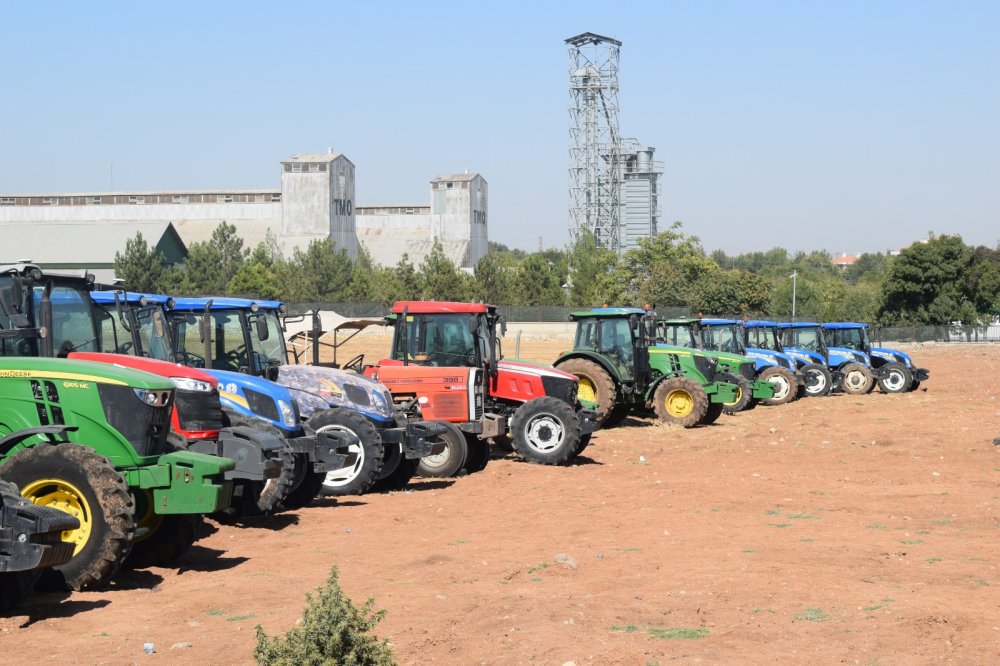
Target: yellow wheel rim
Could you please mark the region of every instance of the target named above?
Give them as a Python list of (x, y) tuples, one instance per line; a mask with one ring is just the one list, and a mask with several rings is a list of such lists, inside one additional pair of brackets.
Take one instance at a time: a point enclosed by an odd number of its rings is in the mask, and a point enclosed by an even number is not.
[(742, 388), (737, 386), (737, 389), (734, 400), (731, 402), (724, 403), (724, 405), (729, 406), (736, 405), (741, 401), (742, 397)]
[(74, 544), (74, 556), (80, 552), (89, 540), (93, 526), (93, 513), (85, 497), (77, 487), (61, 479), (40, 479), (25, 485), (22, 489), (22, 494), (36, 505), (57, 509), (77, 518), (80, 524), (78, 529), (64, 531), (61, 536), (62, 541)]
[(595, 384), (588, 378), (579, 376), (578, 397), (581, 401), (597, 402), (597, 392)]
[(163, 516), (155, 512), (151, 490), (145, 490), (135, 494), (136, 506), (136, 535), (133, 539), (133, 543), (138, 543), (147, 539), (156, 532), (163, 520)]
[(665, 398), (665, 409), (673, 418), (682, 418), (687, 416), (693, 411), (694, 403), (693, 397), (686, 391), (679, 389), (669, 391)]

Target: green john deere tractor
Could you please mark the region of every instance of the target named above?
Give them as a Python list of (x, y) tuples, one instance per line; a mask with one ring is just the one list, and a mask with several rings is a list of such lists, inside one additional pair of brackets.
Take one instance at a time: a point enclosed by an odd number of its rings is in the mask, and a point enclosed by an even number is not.
[(739, 387), (715, 378), (715, 362), (702, 352), (688, 348), (660, 345), (650, 346), (655, 338), (655, 320), (652, 314), (640, 308), (596, 308), (570, 314), (577, 326), (573, 350), (562, 354), (552, 365), (579, 377), (579, 399), (597, 405), (599, 424), (606, 428), (618, 424), (632, 411), (652, 408), (660, 419), (687, 427), (712, 423), (720, 416), (724, 403), (734, 401)]
[(755, 407), (759, 401), (774, 398), (774, 386), (768, 381), (758, 378), (755, 361), (740, 353), (738, 333), (722, 329), (716, 331), (714, 337), (711, 331), (706, 332), (701, 319), (695, 318), (676, 318), (657, 321), (657, 340), (670, 345), (677, 345), (699, 349), (715, 361), (715, 379), (735, 384), (740, 387), (734, 400), (725, 404), (722, 410), (728, 414), (732, 414)]
[(34, 504), (60, 509), (80, 521), (79, 528), (63, 532), (63, 540), (73, 543), (73, 558), (54, 569), (55, 578), (75, 591), (105, 583), (132, 551), (143, 564), (168, 564), (194, 543), (202, 516), (228, 505), (233, 486), (223, 476), (235, 466), (231, 460), (175, 449), (168, 441), (175, 385), (167, 378), (102, 363), (43, 357), (51, 355), (53, 343), (70, 352), (74, 335), (87, 335), (86, 331), (69, 331), (52, 316), (53, 285), (33, 266), (17, 266), (0, 273), (0, 463), (0, 478), (15, 483)]

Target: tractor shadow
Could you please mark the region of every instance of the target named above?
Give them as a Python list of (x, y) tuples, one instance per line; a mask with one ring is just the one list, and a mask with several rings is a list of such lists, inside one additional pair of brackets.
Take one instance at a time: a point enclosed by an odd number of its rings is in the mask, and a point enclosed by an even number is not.
[(211, 572), (222, 571), (234, 568), (248, 561), (251, 558), (238, 556), (234, 557), (224, 557), (226, 551), (202, 546), (196, 544), (185, 553), (177, 567), (178, 576), (188, 572)]
[(66, 591), (58, 592), (40, 592), (36, 590), (28, 600), (21, 606), (0, 615), (0, 617), (9, 617), (26, 615), (26, 619), (18, 628), (27, 628), (40, 620), (45, 620), (55, 618), (71, 618), (79, 613), (83, 613), (105, 607), (111, 604), (110, 600), (105, 599), (83, 600), (72, 596), (81, 594)]
[(199, 539), (218, 532), (220, 525), (245, 529), (265, 529), (273, 531), (280, 531), (291, 526), (296, 525), (301, 521), (298, 513), (286, 512), (279, 514), (252, 516), (243, 516), (236, 519), (220, 518), (213, 517), (216, 523), (206, 522), (199, 531)]
[[(416, 492), (423, 491), (438, 490), (450, 487), (455, 483), (455, 479), (414, 479), (403, 488), (401, 492), (415, 491)], [(469, 475), (463, 473), (463, 477)]]

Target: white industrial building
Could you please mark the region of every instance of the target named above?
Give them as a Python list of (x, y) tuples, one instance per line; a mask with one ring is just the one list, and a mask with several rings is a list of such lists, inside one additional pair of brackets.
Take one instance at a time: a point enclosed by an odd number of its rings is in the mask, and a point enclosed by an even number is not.
[(234, 226), (247, 247), (253, 248), (273, 232), (286, 256), (317, 239), (330, 238), (336, 246), (356, 258), (360, 239), (379, 264), (394, 265), (405, 251), (418, 266), (438, 239), (450, 259), (460, 266), (471, 267), (488, 251), (486, 181), (477, 174), (446, 176), (432, 180), (430, 206), (403, 207), (396, 210), (420, 209), (419, 213), (381, 213), (388, 207), (362, 207), (363, 217), (355, 203), (355, 166), (346, 156), (331, 152), (296, 154), (281, 162), (280, 189), (228, 190), (197, 190), (24, 194), (0, 194), (0, 226), (11, 240), (0, 251), (0, 265), (28, 258), (47, 268), (90, 268), (103, 280), (108, 279), (115, 252), (124, 251), (126, 241), (140, 231), (152, 247), (167, 243), (174, 251), (169, 260), (178, 261), (192, 242), (207, 241), (222, 221)]

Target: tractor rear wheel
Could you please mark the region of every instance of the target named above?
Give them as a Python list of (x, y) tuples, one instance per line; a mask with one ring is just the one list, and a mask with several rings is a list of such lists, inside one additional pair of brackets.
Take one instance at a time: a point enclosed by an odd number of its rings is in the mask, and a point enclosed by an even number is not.
[(743, 376), (732, 373), (719, 373), (715, 375), (715, 381), (731, 383), (738, 386), (736, 397), (733, 402), (723, 403), (723, 411), (727, 414), (731, 415), (752, 408), (752, 389), (748, 380)]
[(480, 439), (475, 433), (465, 433), (467, 448), (467, 455), (464, 467), (467, 474), (471, 474), (484, 470), (488, 464), (490, 457), (490, 446), (488, 440)]
[(761, 380), (767, 381), (772, 384), (774, 391), (773, 397), (762, 401), (763, 405), (773, 406), (785, 404), (795, 399), (797, 395), (797, 381), (793, 373), (785, 368), (777, 366), (770, 366), (761, 371), (759, 376)]
[(878, 386), (881, 392), (886, 393), (900, 393), (908, 391), (913, 381), (913, 376), (911, 371), (904, 364), (896, 362), (888, 362), (882, 366), (882, 376), (878, 381)]
[(920, 386), (922, 381), (914, 379), (911, 383), (908, 392), (916, 391)]
[(852, 395), (860, 395), (868, 393), (874, 381), (872, 373), (867, 367), (859, 363), (852, 362), (844, 365), (841, 370), (844, 377), (842, 384), (842, 392)]
[(677, 424), (687, 428), (693, 427), (702, 422), (708, 412), (709, 400), (704, 388), (696, 381), (687, 377), (674, 377), (660, 382), (654, 394), (653, 405), (657, 416), (664, 421)]
[(361, 414), (344, 408), (333, 408), (316, 412), (309, 420), (309, 426), (316, 432), (335, 431), (357, 436), (358, 443), (346, 447), (350, 453), (357, 453), (357, 458), (352, 465), (326, 473), (322, 485), (322, 494), (336, 496), (359, 495), (369, 490), (377, 478), (383, 464), (384, 448), (380, 435), (372, 423)]
[(47, 580), (57, 587), (68, 587), (75, 591), (97, 587), (107, 582), (121, 565), (130, 551), (134, 529), (134, 503), (123, 478), (105, 458), (86, 446), (64, 443), (54, 445), (46, 443), (26, 448), (11, 456), (0, 468), (0, 476), (20, 487), (23, 495), (35, 504), (61, 510), (79, 519), (80, 528), (63, 533), (63, 540), (74, 544), (74, 554), (68, 563), (53, 568), (52, 575), (43, 576), (43, 585)]
[(440, 422), (448, 429), (437, 438), (445, 444), (445, 450), (438, 454), (423, 457), (419, 459), (417, 474), (423, 477), (432, 478), (444, 478), (451, 477), (457, 474), (465, 464), (468, 454), (468, 445), (463, 432), (456, 426), (449, 422)]
[(802, 388), (803, 395), (809, 397), (820, 397), (828, 395), (831, 392), (833, 383), (830, 371), (825, 367), (819, 364), (813, 363), (805, 364), (799, 372), (807, 379), (807, 383)]
[(611, 376), (596, 362), (580, 358), (571, 358), (555, 366), (560, 370), (573, 374), (579, 379), (578, 392), (578, 399), (597, 404), (596, 410), (598, 414), (597, 421), (599, 427), (611, 427), (616, 423), (605, 423), (610, 420), (610, 416), (616, 406), (616, 385)]
[(578, 417), (570, 406), (557, 398), (547, 396), (530, 400), (519, 407), (512, 416), (510, 429), (515, 450), (519, 455), (530, 462), (553, 465), (565, 463), (576, 455), (579, 450), (581, 435), (581, 429)]
[(203, 522), (203, 516), (192, 514), (177, 514), (163, 515), (156, 514), (151, 490), (138, 491), (134, 496), (136, 509), (136, 534), (133, 539), (132, 550), (125, 562), (127, 568), (138, 569), (156, 566), (172, 566), (190, 548), (197, 539)]
[(599, 422), (600, 427), (605, 428), (610, 428), (618, 425), (630, 414), (630, 406), (626, 404), (616, 404), (608, 413), (602, 422)]
[(723, 403), (715, 403), (709, 402), (705, 415), (699, 425), (710, 425), (716, 422), (721, 414), (723, 413)]

